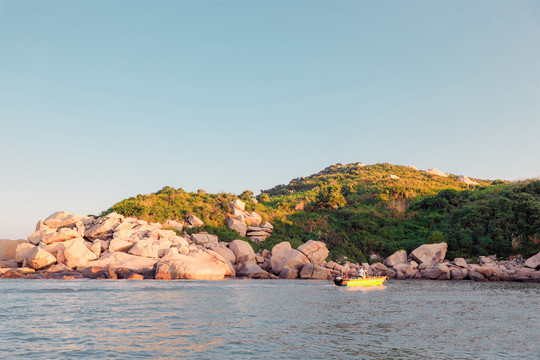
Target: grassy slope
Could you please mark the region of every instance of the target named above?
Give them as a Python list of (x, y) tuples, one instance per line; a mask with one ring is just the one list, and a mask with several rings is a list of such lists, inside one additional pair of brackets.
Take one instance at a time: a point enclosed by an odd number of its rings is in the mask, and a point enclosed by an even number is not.
[[(386, 255), (404, 247), (408, 252), (422, 243), (446, 241), (450, 244), (448, 257), (461, 256), (471, 257), (494, 253), (502, 257), (519, 252), (528, 255), (540, 251), (540, 181), (517, 184), (511, 184), (474, 179), (479, 185), (474, 186), (463, 184), (455, 176), (439, 177), (405, 167), (386, 164), (378, 164), (366, 166), (337, 164), (306, 178), (293, 179), (288, 185), (279, 185), (258, 195), (259, 204), (252, 202), (247, 195), (241, 196), (246, 203), (249, 211), (255, 210), (275, 225), (274, 234), (263, 244), (254, 247), (270, 248), (277, 243), (286, 239), (296, 246), (310, 239), (324, 240), (328, 245), (333, 258), (345, 256), (357, 261), (365, 261), (367, 253), (376, 252)], [(206, 221), (206, 231), (217, 234), (225, 241), (238, 238), (237, 234), (223, 226), (223, 222), (229, 209), (228, 204), (238, 196), (231, 194), (190, 193), (167, 187), (154, 194), (142, 195), (124, 200), (114, 205), (104, 213), (114, 211), (152, 221), (163, 221), (170, 218), (181, 219), (191, 213)], [(340, 204), (339, 208), (332, 207), (334, 202)], [(294, 210), (303, 204), (304, 210)], [(392, 180), (391, 175), (399, 176)]]

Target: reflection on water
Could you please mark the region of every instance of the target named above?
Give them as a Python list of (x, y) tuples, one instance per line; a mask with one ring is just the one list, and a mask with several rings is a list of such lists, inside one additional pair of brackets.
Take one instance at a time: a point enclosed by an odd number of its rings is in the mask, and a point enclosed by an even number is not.
[(377, 291), (383, 291), (385, 290), (387, 286), (385, 285), (381, 285), (379, 286), (352, 286), (342, 287), (347, 291), (360, 291), (364, 292)]
[(395, 359), (444, 359), (497, 358), (538, 359), (540, 333), (540, 286), (535, 284), (416, 281), (388, 281), (385, 286), (336, 287), (330, 281), (232, 280), (218, 282), (196, 281), (68, 281), (43, 280), (1, 280), (0, 325), (0, 358), (55, 359), (59, 358), (110, 359), (200, 358), (219, 359)]

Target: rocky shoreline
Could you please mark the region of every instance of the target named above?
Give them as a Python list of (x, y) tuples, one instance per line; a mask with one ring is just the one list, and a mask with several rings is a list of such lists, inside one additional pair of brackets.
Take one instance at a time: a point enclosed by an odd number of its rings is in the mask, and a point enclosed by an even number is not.
[[(526, 260), (518, 258), (507, 261), (498, 261), (493, 257), (480, 257), (477, 265), (465, 259), (445, 260), (447, 244), (443, 243), (422, 245), (408, 254), (403, 250), (371, 264), (357, 264), (346, 262), (326, 261), (329, 252), (324, 242), (310, 240), (294, 250), (288, 241), (277, 244), (272, 249), (256, 253), (248, 242), (241, 240), (221, 243), (217, 236), (202, 232), (189, 235), (184, 229), (203, 225), (204, 222), (192, 215), (182, 221), (169, 220), (162, 224), (153, 223), (112, 213), (100, 218), (57, 212), (37, 224), (35, 233), (28, 236), (28, 240), (0, 240), (0, 278), (53, 279), (182, 279), (219, 280), (229, 277), (239, 277), (259, 279), (330, 279), (347, 271), (349, 276), (357, 276), (360, 266), (366, 266), (369, 276), (382, 275), (397, 279), (417, 279), (540, 282), (540, 253)], [(232, 215), (226, 221), (227, 225), (255, 241), (263, 241), (271, 234), (272, 226), (255, 213), (246, 214), (240, 202), (231, 203)]]

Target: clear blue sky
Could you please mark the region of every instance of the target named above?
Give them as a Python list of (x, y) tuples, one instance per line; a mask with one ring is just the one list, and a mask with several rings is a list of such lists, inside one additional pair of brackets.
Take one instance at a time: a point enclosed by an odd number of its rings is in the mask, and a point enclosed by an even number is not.
[(540, 176), (540, 1), (170, 1), (12, 1), (0, 0), (0, 238), (22, 238), (32, 233), (36, 222), (57, 210), (96, 215), (123, 198), (154, 192), (167, 185), (191, 191), (199, 189), (237, 193), (249, 188), (256, 193), (299, 176), (307, 176), (335, 163), (363, 162), (369, 164), (383, 162), (429, 168), (486, 179), (520, 179)]

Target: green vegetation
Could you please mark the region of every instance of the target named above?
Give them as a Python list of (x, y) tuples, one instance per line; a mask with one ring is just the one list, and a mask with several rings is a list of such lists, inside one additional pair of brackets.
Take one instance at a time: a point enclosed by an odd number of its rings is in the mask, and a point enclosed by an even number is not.
[(230, 210), (228, 204), (238, 197), (246, 203), (246, 211), (256, 211), (274, 226), (274, 234), (262, 244), (253, 244), (255, 249), (270, 248), (281, 241), (289, 241), (295, 247), (310, 239), (325, 241), (331, 252), (331, 259), (346, 256), (351, 260), (365, 262), (370, 253), (390, 254), (400, 249), (410, 251), (421, 244), (445, 241), (449, 246), (447, 258), (460, 256), (471, 257), (494, 254), (503, 258), (518, 253), (528, 257), (540, 251), (540, 180), (514, 183), (473, 179), (478, 185), (468, 185), (459, 181), (456, 176), (440, 177), (406, 167), (387, 164), (363, 165), (358, 163), (345, 165), (337, 164), (309, 177), (293, 179), (288, 185), (281, 185), (260, 192), (257, 203), (251, 200), (253, 192), (248, 189), (238, 196), (231, 194), (208, 194), (201, 190), (194, 194), (168, 187), (153, 194), (126, 199), (114, 205), (102, 214), (115, 211), (126, 216), (134, 216), (145, 220), (162, 222), (168, 219), (183, 219), (190, 213), (206, 221), (205, 231), (218, 235), (221, 241), (229, 241), (240, 237), (236, 233), (223, 225), (226, 215)]

